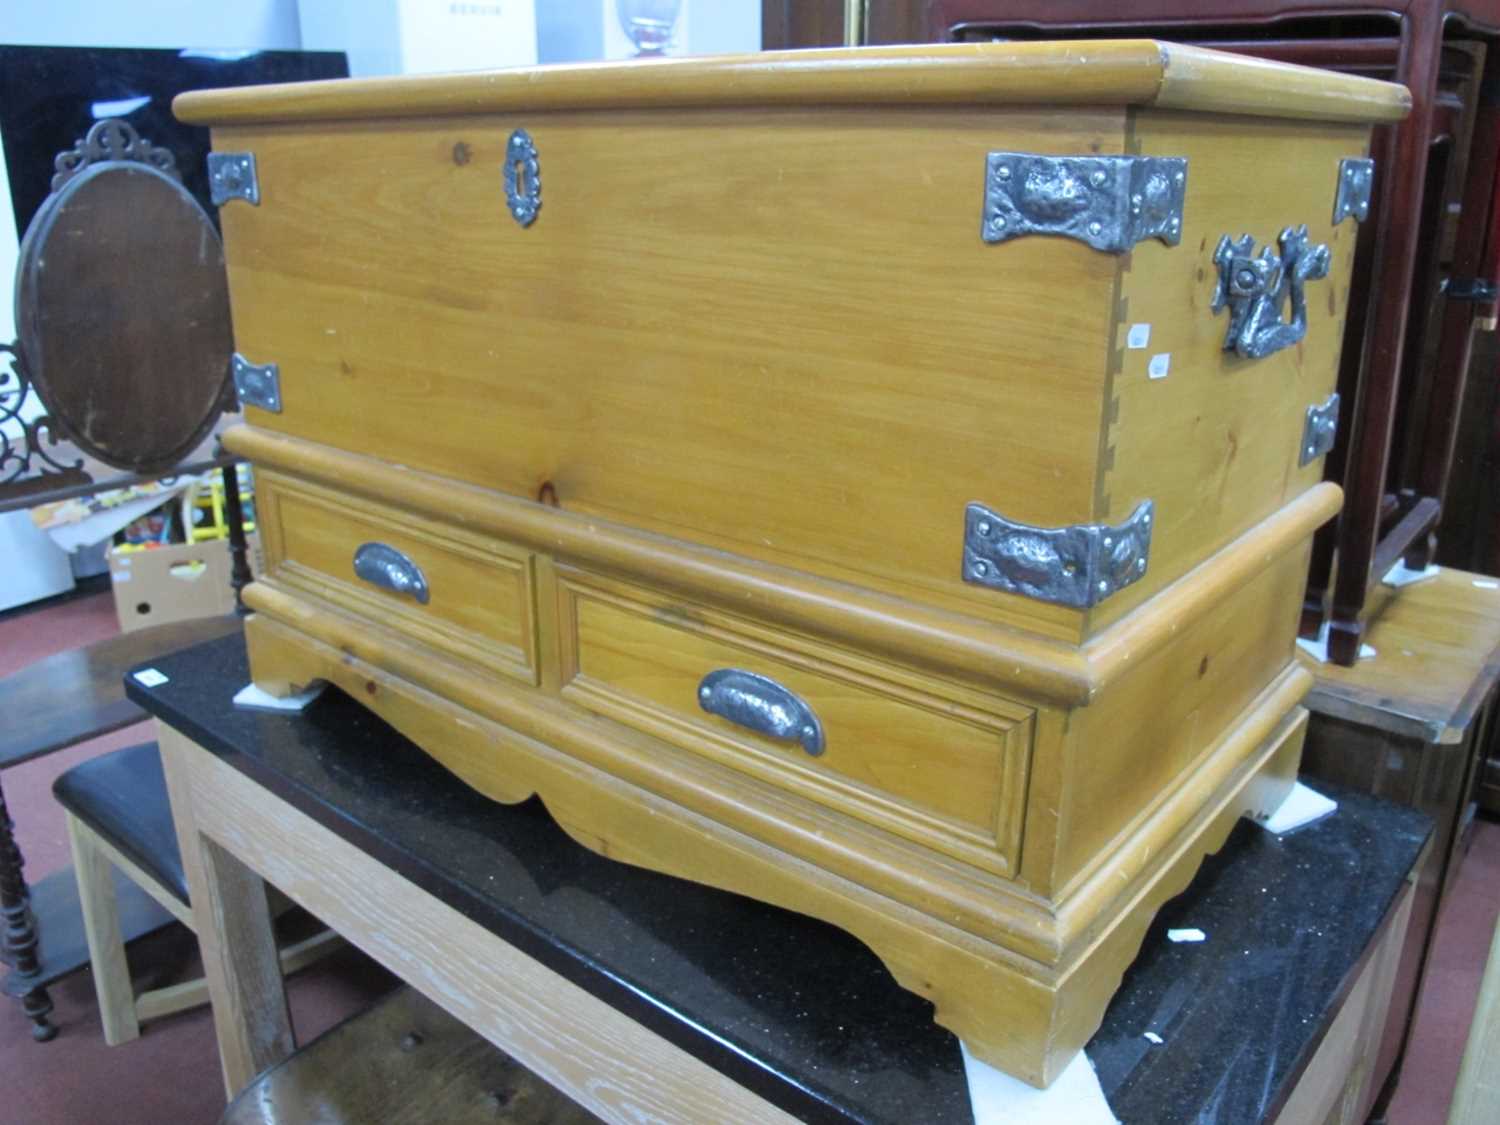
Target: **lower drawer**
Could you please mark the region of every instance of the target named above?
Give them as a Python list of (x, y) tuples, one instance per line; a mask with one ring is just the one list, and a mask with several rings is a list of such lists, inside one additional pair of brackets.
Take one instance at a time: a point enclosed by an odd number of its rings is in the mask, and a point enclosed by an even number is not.
[(460, 659), (536, 682), (533, 557), (524, 550), (395, 508), (346, 495), (270, 471), (258, 470), (256, 504), (266, 549), (267, 568), (278, 580), (314, 593), (338, 609), (354, 613)]
[(594, 712), (964, 860), (1010, 875), (1018, 862), (1033, 713), (1023, 706), (785, 634), (638, 587), (560, 565), (558, 572), (562, 696)]

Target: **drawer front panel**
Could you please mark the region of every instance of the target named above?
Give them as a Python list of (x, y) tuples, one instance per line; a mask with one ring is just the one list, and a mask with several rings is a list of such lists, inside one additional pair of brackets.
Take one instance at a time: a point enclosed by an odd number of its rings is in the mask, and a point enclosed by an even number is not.
[(911, 672), (832, 650), (718, 613), (568, 568), (558, 568), (563, 695), (581, 706), (968, 861), (1010, 874), (1017, 861), (1033, 713), (1021, 704), (990, 698)]
[(340, 608), (360, 614), (466, 660), (472, 660), (536, 682), (532, 566), (529, 553), (419, 516), (337, 494), (325, 489), (262, 470), (257, 473), (257, 501), (265, 528), (269, 564), (278, 579), (309, 588)]

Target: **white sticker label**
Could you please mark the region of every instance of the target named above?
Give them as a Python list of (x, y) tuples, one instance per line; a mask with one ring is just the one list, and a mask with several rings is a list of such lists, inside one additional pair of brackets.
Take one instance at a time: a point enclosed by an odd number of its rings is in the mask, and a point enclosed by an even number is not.
[(112, 581), (117, 584), (131, 581), (133, 575), (131, 571), (127, 570), (112, 571)]
[(1474, 587), (1484, 589), (1500, 589), (1500, 582), (1484, 579), (1475, 579), (1472, 583)]
[(134, 673), (134, 678), (145, 687), (153, 688), (169, 682), (169, 677), (154, 668), (148, 668)]
[(1145, 349), (1149, 343), (1151, 328), (1150, 324), (1133, 324), (1128, 331), (1127, 340), (1127, 349)]
[(1170, 353), (1161, 353), (1152, 356), (1148, 365), (1148, 374), (1151, 379), (1159, 379), (1164, 378), (1168, 375), (1170, 363)]

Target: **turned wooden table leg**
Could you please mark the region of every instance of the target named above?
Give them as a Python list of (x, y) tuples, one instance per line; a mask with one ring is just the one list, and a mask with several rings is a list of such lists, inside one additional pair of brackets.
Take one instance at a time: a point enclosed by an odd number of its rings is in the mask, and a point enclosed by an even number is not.
[(45, 987), (31, 984), (28, 979), (39, 975), (38, 936), (30, 906), (29, 893), (23, 874), (23, 858), (14, 837), (13, 824), (0, 788), (0, 916), (3, 920), (3, 957), (10, 968), (3, 985), (4, 993), (21, 1001), (24, 1012), (32, 1022), (32, 1037), (39, 1042), (52, 1039), (58, 1032), (48, 1017), (54, 1006)]

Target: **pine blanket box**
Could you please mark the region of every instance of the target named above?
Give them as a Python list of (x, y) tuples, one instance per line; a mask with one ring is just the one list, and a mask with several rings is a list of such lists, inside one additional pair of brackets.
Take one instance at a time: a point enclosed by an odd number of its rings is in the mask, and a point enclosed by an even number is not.
[(1296, 774), (1310, 678), (1292, 656), (1312, 531), (1337, 511), (1340, 491), (1320, 478), (1339, 408), (1333, 389), (1358, 223), (1370, 204), (1369, 129), (1406, 113), (1403, 87), (1147, 41), (855, 49), (193, 92), (175, 102), (181, 119), (214, 128), (209, 173), (222, 220), (235, 332), (234, 378), (247, 419), (225, 442), (255, 464), (267, 570), (245, 593), (252, 675), (276, 693), (324, 680), (346, 690), (497, 802), (539, 797), (570, 834), (600, 853), (808, 913), (853, 932), (984, 1061), (1046, 1085), (1089, 1038), (1158, 905), (1182, 889), (1238, 816), (1273, 808)]

